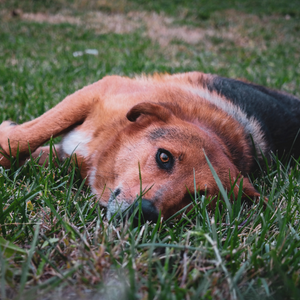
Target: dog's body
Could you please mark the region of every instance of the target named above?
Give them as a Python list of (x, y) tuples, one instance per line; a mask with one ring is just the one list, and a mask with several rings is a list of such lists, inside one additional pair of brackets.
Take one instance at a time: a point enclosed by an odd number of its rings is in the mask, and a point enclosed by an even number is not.
[[(116, 76), (107, 77), (70, 95), (54, 108), (35, 120), (19, 125), (6, 121), (0, 127), (0, 144), (6, 154), (16, 155), (18, 147), (22, 158), (29, 157), (28, 145), (36, 158), (42, 149), (46, 156), (49, 149), (41, 146), (53, 136), (65, 135), (61, 144), (56, 146), (60, 158), (76, 153), (77, 160), (81, 167), (82, 176), (87, 177), (94, 193), (100, 197), (101, 204), (108, 206), (108, 216), (113, 215), (118, 209), (122, 211), (132, 204), (140, 192), (139, 167), (142, 178), (143, 200), (143, 209), (149, 219), (156, 219), (159, 209), (166, 218), (191, 202), (189, 194), (194, 192), (195, 182), (199, 191), (213, 196), (219, 191), (207, 162), (205, 153), (228, 192), (232, 183), (237, 182), (232, 192), (237, 196), (239, 183), (243, 175), (243, 195), (252, 198), (260, 196), (246, 176), (256, 168), (256, 160), (275, 152), (281, 157), (286, 153), (292, 154), (296, 157), (300, 156), (300, 101), (293, 96), (252, 84), (197, 72), (169, 75), (157, 75), (132, 79)], [(9, 168), (9, 160), (0, 154), (0, 164)]]

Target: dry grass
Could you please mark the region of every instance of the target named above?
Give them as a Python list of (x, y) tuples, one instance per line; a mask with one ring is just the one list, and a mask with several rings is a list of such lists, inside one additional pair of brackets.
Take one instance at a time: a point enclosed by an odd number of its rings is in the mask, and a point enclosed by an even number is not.
[[(215, 22), (219, 19), (225, 19), (226, 26), (217, 27), (210, 24), (205, 28), (183, 25), (177, 25), (180, 19), (167, 16), (163, 13), (158, 13), (142, 11), (134, 11), (127, 13), (107, 13), (99, 11), (91, 11), (87, 10), (85, 5), (85, 10), (80, 16), (72, 14), (72, 10), (63, 10), (57, 14), (53, 14), (44, 12), (30, 13), (22, 12), (22, 10), (6, 11), (1, 11), (0, 15), (7, 19), (17, 17), (24, 21), (41, 23), (58, 24), (66, 23), (80, 26), (84, 26), (88, 29), (93, 29), (98, 34), (105, 34), (110, 33), (123, 34), (135, 32), (140, 29), (144, 29), (144, 35), (149, 38), (158, 43), (163, 47), (168, 47), (174, 41), (180, 41), (192, 45), (196, 45), (200, 43), (205, 43), (208, 48), (212, 47), (211, 39), (230, 42), (239, 47), (250, 49), (259, 47), (262, 51), (267, 49), (266, 42), (263, 37), (256, 34), (253, 36), (253, 25), (266, 29), (271, 26), (273, 31), (277, 25), (277, 30), (280, 33), (280, 25), (276, 24), (276, 21), (284, 18), (288, 20), (289, 16), (281, 17), (283, 16), (260, 17), (253, 15), (239, 12), (233, 9), (220, 13), (215, 13), (211, 22)], [(286, 37), (283, 31), (276, 38), (276, 42), (286, 42)]]

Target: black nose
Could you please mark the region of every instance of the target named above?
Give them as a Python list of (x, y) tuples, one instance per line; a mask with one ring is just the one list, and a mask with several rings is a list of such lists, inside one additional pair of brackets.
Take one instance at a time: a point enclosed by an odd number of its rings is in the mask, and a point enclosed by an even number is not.
[(153, 204), (153, 203), (146, 199), (142, 199), (141, 206), (141, 213), (139, 213), (139, 209), (136, 209), (140, 206), (140, 202), (136, 201), (132, 206), (128, 212), (128, 217), (132, 215), (132, 214), (136, 214), (133, 217), (133, 223), (134, 227), (137, 227), (139, 223), (139, 215), (140, 217), (140, 224), (144, 224), (147, 221), (151, 221), (155, 223), (158, 221), (159, 213), (157, 209)]

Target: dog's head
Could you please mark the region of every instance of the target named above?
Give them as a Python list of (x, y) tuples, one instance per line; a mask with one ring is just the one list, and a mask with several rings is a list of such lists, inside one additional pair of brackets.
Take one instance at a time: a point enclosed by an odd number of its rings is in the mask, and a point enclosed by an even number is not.
[[(100, 152), (95, 158), (94, 169), (92, 173), (92, 188), (97, 195), (102, 195), (101, 202), (108, 204), (108, 216), (110, 217), (118, 211), (121, 212), (134, 202), (138, 195), (142, 192), (142, 203), (143, 211), (150, 220), (157, 218), (159, 210), (165, 219), (169, 217), (191, 202), (190, 194), (194, 195), (195, 187), (199, 193), (211, 196), (217, 195), (219, 191), (218, 187), (207, 162), (206, 155), (216, 172), (227, 192), (232, 188), (232, 184), (236, 181), (236, 187), (232, 190), (237, 197), (240, 178), (240, 171), (233, 161), (227, 146), (217, 134), (197, 120), (187, 120), (183, 115), (180, 119), (168, 105), (145, 102), (135, 105), (127, 114), (127, 119), (131, 122), (109, 142), (105, 150)], [(247, 178), (243, 178), (243, 188), (245, 195), (252, 198), (259, 195)]]

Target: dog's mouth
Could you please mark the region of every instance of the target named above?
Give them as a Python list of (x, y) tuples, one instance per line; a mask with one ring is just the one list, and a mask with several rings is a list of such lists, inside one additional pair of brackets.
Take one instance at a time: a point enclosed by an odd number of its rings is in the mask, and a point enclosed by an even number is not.
[(148, 221), (153, 222), (157, 222), (159, 215), (158, 209), (156, 208), (150, 200), (142, 198), (141, 200), (136, 199), (132, 204), (122, 198), (121, 193), (121, 188), (116, 188), (111, 194), (108, 202), (107, 211), (107, 215), (108, 221), (115, 217), (120, 217), (124, 219), (128, 219), (129, 217), (133, 215), (132, 219), (135, 227), (139, 224), (143, 224)]

